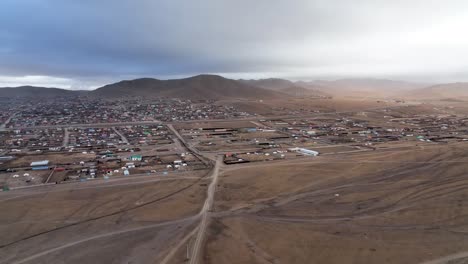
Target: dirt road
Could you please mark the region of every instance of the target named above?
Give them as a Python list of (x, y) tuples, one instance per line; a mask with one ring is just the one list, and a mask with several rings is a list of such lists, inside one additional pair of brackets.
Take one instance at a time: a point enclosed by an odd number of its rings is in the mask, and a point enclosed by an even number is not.
[(4, 123), (0, 124), (0, 131), (5, 131), (6, 129), (6, 127), (11, 120), (17, 113), (13, 113)]
[[(205, 237), (206, 230), (209, 222), (210, 216), (209, 212), (213, 205), (214, 201), (214, 196), (219, 176), (219, 170), (223, 163), (222, 157), (218, 156), (215, 161), (216, 161), (211, 175), (212, 180), (207, 190), (207, 194), (206, 199), (202, 208), (198, 215), (201, 216), (200, 224), (196, 227), (197, 231), (194, 244), (192, 248), (192, 253), (189, 262), (190, 264), (194, 264), (199, 263), (201, 250)], [(184, 146), (202, 159), (208, 162), (212, 162), (213, 159), (202, 153), (197, 150), (189, 145), (172, 125), (168, 123), (168, 127)]]
[(200, 151), (193, 147), (188, 143), (185, 140), (173, 126), (172, 124), (168, 124), (167, 126), (171, 131), (180, 141), (181, 144), (191, 152), (198, 158), (207, 166), (209, 166), (212, 164), (213, 160), (213, 159), (209, 157), (205, 154), (202, 154)]
[(196, 236), (192, 251), (192, 255), (189, 262), (190, 264), (194, 264), (199, 263), (200, 253), (201, 249), (205, 236), (206, 229), (208, 225), (210, 216), (209, 212), (213, 205), (214, 199), (214, 195), (219, 176), (219, 169), (222, 164), (222, 158), (218, 156), (212, 175), (212, 180), (208, 188), (207, 192), (207, 196), (204, 205), (201, 210), (199, 214), (200, 214), (202, 218), (200, 223), (198, 227), (198, 232)]
[(64, 148), (66, 148), (68, 145), (70, 132), (69, 132), (68, 128), (64, 128), (64, 136), (62, 146)]
[(115, 126), (111, 128), (113, 129), (113, 130), (119, 137), (120, 135), (121, 141), (125, 144), (129, 144), (129, 141), (128, 140), (121, 132), (117, 130)]

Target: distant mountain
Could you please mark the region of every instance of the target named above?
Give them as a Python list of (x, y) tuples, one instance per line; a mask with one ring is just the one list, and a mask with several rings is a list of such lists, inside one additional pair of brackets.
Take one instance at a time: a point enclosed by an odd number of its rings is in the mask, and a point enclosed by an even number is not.
[(459, 83), (440, 84), (422, 88), (411, 91), (405, 94), (405, 97), (415, 99), (430, 100), (445, 99), (464, 100), (468, 100), (468, 83), (459, 82)]
[(63, 89), (55, 88), (50, 88), (30, 86), (22, 86), (20, 87), (12, 87), (0, 88), (0, 97), (5, 97), (9, 98), (18, 97), (28, 97), (43, 98), (47, 97), (68, 96), (74, 96), (80, 92)]
[(381, 79), (338, 79), (340, 80), (328, 81), (323, 81), (323, 80), (308, 82), (300, 82), (300, 86), (305, 86), (312, 87), (318, 90), (336, 95), (347, 95), (364, 96), (369, 95), (392, 96), (397, 96), (412, 90), (422, 88), (428, 85), (424, 84), (400, 81)]
[(254, 80), (256, 79), (246, 80), (240, 79), (238, 81), (246, 84), (263, 88), (271, 90), (275, 90), (278, 91), (291, 87), (295, 86), (296, 85), (292, 82), (288, 80), (276, 78), (270, 78), (266, 79), (262, 79)]
[(101, 87), (91, 92), (92, 95), (108, 97), (137, 96), (195, 99), (209, 99), (216, 100), (233, 98), (254, 99), (269, 99), (278, 98), (285, 95), (272, 91), (215, 75), (199, 75), (190, 78), (169, 80), (162, 80), (147, 78), (123, 81)]
[(280, 92), (289, 95), (300, 97), (308, 96), (325, 97), (330, 96), (326, 92), (317, 90), (310, 86), (306, 85), (301, 85), (301, 83), (293, 82), (288, 80), (276, 78), (268, 78), (270, 79), (248, 80), (238, 80), (241, 82), (245, 83), (249, 85), (260, 87), (262, 88)]

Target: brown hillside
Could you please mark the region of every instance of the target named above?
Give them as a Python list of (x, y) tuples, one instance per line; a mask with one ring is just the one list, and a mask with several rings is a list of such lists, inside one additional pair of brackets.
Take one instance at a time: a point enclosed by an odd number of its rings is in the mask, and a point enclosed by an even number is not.
[(200, 75), (189, 78), (169, 80), (161, 80), (146, 78), (127, 81), (122, 81), (117, 83), (104, 86), (91, 93), (99, 96), (112, 97), (133, 96), (178, 98), (191, 99), (206, 99), (213, 100), (233, 98), (252, 99), (271, 99), (284, 96), (283, 94), (276, 92), (253, 86), (237, 81), (214, 75)]

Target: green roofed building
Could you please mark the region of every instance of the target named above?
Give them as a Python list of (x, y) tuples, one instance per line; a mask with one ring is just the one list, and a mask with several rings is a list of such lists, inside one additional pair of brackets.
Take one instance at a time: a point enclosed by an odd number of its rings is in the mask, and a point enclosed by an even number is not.
[(133, 161), (141, 161), (142, 159), (142, 155), (132, 155), (131, 157), (130, 155), (130, 160)]

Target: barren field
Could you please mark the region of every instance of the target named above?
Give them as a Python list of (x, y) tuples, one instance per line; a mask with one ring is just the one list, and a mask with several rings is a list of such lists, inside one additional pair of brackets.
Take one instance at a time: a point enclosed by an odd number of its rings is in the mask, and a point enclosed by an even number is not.
[(468, 212), (468, 203), (466, 203), (468, 179), (466, 164), (468, 160), (468, 144), (445, 146), (435, 146), (403, 151), (380, 151), (301, 160), (279, 162), (275, 165), (261, 165), (235, 169), (229, 166), (220, 179), (215, 206), (217, 216), (210, 226), (209, 240), (205, 250), (205, 263), (418, 263), (461, 252), (468, 247), (467, 231), (468, 223), (465, 216)]
[[(348, 146), (334, 146), (317, 148), (328, 155), (316, 157), (304, 156), (281, 160), (225, 166), (221, 166), (214, 196), (214, 204), (201, 246), (200, 263), (423, 263), (449, 263), (453, 263), (465, 257), (468, 245), (467, 196), (468, 176), (466, 166), (468, 159), (468, 143), (444, 144), (399, 142), (380, 145), (375, 151), (340, 153), (354, 149)], [(66, 263), (185, 263), (192, 252), (200, 226), (199, 217), (211, 179), (201, 172), (185, 173), (168, 177), (125, 177), (108, 182), (104, 181), (48, 186), (1, 193), (0, 208), (5, 214), (0, 215), (0, 263), (54, 263), (59, 259)]]
[(0, 208), (4, 213), (0, 215), (0, 263), (55, 263), (58, 258), (65, 263), (124, 263), (130, 262), (141, 263), (152, 263), (156, 260), (164, 257), (164, 253), (172, 243), (177, 243), (178, 236), (195, 221), (191, 217), (197, 214), (203, 201), (203, 182), (196, 179), (148, 180), (140, 181), (127, 179), (118, 184), (90, 185), (86, 187), (71, 188), (71, 184), (65, 184), (52, 188), (44, 187), (43, 191), (28, 191), (1, 193)]

